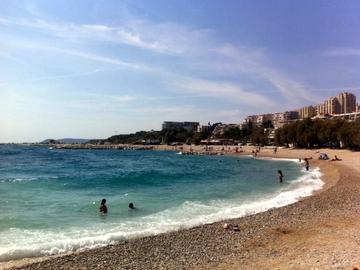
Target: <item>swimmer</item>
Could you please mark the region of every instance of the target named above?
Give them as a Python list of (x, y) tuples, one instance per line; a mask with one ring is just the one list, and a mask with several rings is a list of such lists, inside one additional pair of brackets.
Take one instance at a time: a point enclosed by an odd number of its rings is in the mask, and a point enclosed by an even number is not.
[(135, 209), (135, 207), (133, 203), (131, 203), (133, 202), (129, 203), (129, 207), (128, 205), (129, 209)]
[(99, 209), (100, 213), (105, 214), (107, 214), (108, 210), (106, 204), (106, 199), (104, 199), (106, 198), (102, 199), (101, 204)]

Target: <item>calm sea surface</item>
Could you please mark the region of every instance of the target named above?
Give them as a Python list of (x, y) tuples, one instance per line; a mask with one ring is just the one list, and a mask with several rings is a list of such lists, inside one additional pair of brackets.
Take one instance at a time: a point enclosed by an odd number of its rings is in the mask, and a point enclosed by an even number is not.
[[(301, 197), (309, 195), (324, 184), (319, 178), (320, 174), (317, 168), (310, 172), (305, 172), (298, 162), (290, 160), (262, 160), (249, 157), (211, 156), (182, 156), (172, 152), (161, 151), (81, 150), (58, 150), (45, 147), (11, 146), (0, 146), (0, 261), (35, 256), (39, 256), (104, 245), (113, 241), (154, 234), (221, 220), (227, 218), (238, 217), (293, 203)], [(102, 198), (106, 198), (109, 212), (105, 217), (99, 214), (99, 205)], [(277, 177), (277, 169), (284, 171), (285, 183), (279, 185)], [(129, 202), (133, 202), (138, 209), (134, 210), (128, 209)]]

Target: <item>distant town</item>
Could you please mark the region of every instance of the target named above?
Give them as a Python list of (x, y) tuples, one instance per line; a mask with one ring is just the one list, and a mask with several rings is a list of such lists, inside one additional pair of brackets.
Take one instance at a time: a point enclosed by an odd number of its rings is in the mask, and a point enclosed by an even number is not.
[(255, 115), (249, 116), (245, 118), (244, 125), (248, 122), (254, 123), (258, 125), (268, 121), (271, 121), (275, 129), (279, 128), (294, 121), (310, 118), (314, 119), (319, 118), (325, 119), (334, 118), (340, 118), (348, 120), (355, 120), (360, 114), (360, 110), (359, 106), (356, 102), (356, 97), (353, 93), (343, 92), (337, 95), (337, 96), (329, 98), (322, 103), (314, 106), (310, 105), (291, 111), (282, 112), (278, 113)]
[[(360, 118), (360, 111), (359, 106), (356, 102), (356, 96), (348, 92), (343, 92), (334, 97), (330, 97), (321, 104), (307, 106), (294, 110), (290, 111), (252, 115), (246, 117), (242, 122), (234, 124), (214, 123), (209, 123), (206, 125), (202, 125), (198, 122), (194, 122), (186, 121), (182, 122), (174, 121), (167, 121), (163, 122), (161, 130), (141, 131), (130, 134), (116, 134), (106, 139), (83, 141), (76, 143), (72, 139), (54, 140), (52, 139), (41, 142), (47, 144), (61, 144), (67, 146), (60, 146), (72, 148), (76, 146), (68, 146), (76, 144), (81, 148), (87, 146), (79, 146), (86, 144), (95, 145), (99, 148), (118, 147), (125, 144), (132, 145), (150, 145), (165, 144), (169, 145), (186, 144), (205, 144), (240, 145), (245, 144), (268, 145), (288, 145), (290, 144), (303, 145), (303, 147), (310, 147), (314, 145), (335, 145), (340, 146), (346, 141), (349, 145), (356, 141), (356, 148), (360, 139), (358, 132), (351, 131), (351, 129), (358, 129), (358, 121), (354, 121)], [(330, 133), (334, 134), (334, 130), (341, 133), (330, 139), (325, 135), (320, 133)], [(296, 135), (287, 135), (289, 129), (295, 130), (299, 133)], [(304, 123), (302, 128), (300, 134), (298, 126)], [(309, 141), (304, 143), (303, 136), (307, 137)], [(316, 135), (309, 134), (315, 129)], [(350, 132), (352, 137), (343, 135)], [(342, 137), (341, 141), (338, 137)]]
[(225, 129), (229, 126), (238, 127), (242, 130), (247, 129), (250, 125), (254, 125), (258, 127), (264, 126), (263, 127), (274, 131), (290, 123), (309, 118), (314, 119), (328, 119), (339, 118), (351, 121), (353, 121), (360, 117), (360, 105), (356, 103), (356, 97), (354, 94), (347, 92), (341, 92), (337, 96), (328, 98), (322, 104), (306, 106), (295, 110), (282, 112), (253, 115), (248, 116), (239, 124), (228, 124), (216, 123), (212, 125), (209, 122), (208, 125), (202, 125), (198, 122), (183, 122), (165, 121), (162, 125), (162, 130), (169, 129), (176, 129), (183, 128), (189, 131), (198, 132), (213, 132), (216, 134), (223, 132), (220, 130)]

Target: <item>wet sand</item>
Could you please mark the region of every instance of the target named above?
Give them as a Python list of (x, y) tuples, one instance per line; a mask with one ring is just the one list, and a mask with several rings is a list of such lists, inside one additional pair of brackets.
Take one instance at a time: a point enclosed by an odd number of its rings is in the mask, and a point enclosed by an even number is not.
[[(194, 228), (121, 242), (106, 247), (54, 257), (18, 261), (2, 264), (3, 269), (16, 265), (20, 267), (11, 269), (351, 269), (356, 266), (360, 268), (360, 225), (358, 221), (360, 217), (360, 153), (352, 152), (345, 150), (303, 150), (279, 149), (275, 155), (271, 149), (266, 150), (262, 149), (257, 157), (278, 157), (295, 158), (314, 157), (310, 161), (310, 167), (320, 167), (326, 186), (322, 191), (293, 204), (254, 215), (200, 226)], [(318, 152), (327, 152), (331, 158), (336, 154), (343, 161), (318, 161)], [(224, 223), (238, 225), (239, 231), (223, 228)], [(242, 154), (251, 154), (252, 147), (247, 147)], [(199, 147), (193, 151), (202, 151)], [(228, 150), (226, 154), (235, 154)]]

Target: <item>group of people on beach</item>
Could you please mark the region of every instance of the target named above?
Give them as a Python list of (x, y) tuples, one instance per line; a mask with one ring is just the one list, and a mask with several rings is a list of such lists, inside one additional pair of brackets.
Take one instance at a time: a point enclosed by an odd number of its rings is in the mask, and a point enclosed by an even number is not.
[[(105, 198), (103, 199), (102, 200), (99, 208), (99, 212), (102, 214), (106, 214), (108, 213), (108, 209), (106, 205), (106, 199)], [(130, 210), (136, 209), (133, 203), (131, 201), (128, 206)]]

